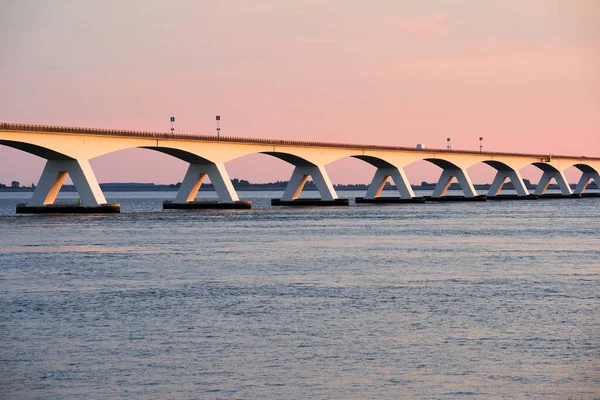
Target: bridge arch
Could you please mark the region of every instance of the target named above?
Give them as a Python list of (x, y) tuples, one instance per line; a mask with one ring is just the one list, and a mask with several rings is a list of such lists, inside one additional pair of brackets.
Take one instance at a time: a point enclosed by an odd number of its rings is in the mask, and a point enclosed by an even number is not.
[(548, 163), (538, 162), (533, 162), (530, 164), (535, 166), (544, 172), (550, 172), (554, 173), (556, 172), (560, 172), (560, 171), (557, 167), (553, 165)]
[(353, 156), (349, 156), (351, 157), (365, 162), (377, 168), (395, 168), (395, 166), (391, 163), (381, 158), (372, 156), (359, 155), (355, 155)]
[(313, 182), (324, 200), (332, 201), (338, 198), (328, 175), (323, 166), (311, 161), (307, 157), (289, 152), (267, 151), (260, 151), (259, 153), (271, 156), (294, 165), (294, 169), (290, 178), (287, 186), (282, 197), (282, 201), (292, 201), (298, 199), (310, 175)]
[(482, 163), (490, 166), (498, 171), (505, 171), (514, 170), (516, 169), (509, 165), (507, 163), (496, 160), (483, 160)]
[(597, 187), (600, 189), (600, 168), (596, 169), (590, 165), (582, 163), (578, 163), (573, 165), (575, 168), (579, 169), (582, 173), (581, 177), (575, 189), (574, 194), (583, 194), (591, 181), (595, 182)]
[(537, 195), (544, 195), (553, 178), (559, 187), (563, 195), (570, 195), (573, 193), (563, 171), (567, 165), (563, 163), (561, 168), (558, 167), (549, 163), (539, 162), (534, 162), (531, 164), (543, 171), (542, 175), (537, 185), (535, 193)]
[(299, 156), (292, 153), (282, 152), (262, 151), (258, 154), (263, 154), (268, 155), (289, 163), (295, 166), (313, 166), (317, 164), (315, 164), (307, 159)]
[(435, 165), (442, 169), (442, 175), (438, 184), (437, 190), (434, 194), (441, 196), (445, 193), (450, 184), (452, 179), (456, 178), (466, 194), (471, 197), (477, 195), (473, 186), (468, 176), (458, 164), (442, 157), (424, 157), (421, 155), (408, 153), (401, 154), (385, 154), (369, 155), (352, 153), (344, 154), (340, 154), (337, 160), (348, 158), (354, 158), (365, 162), (377, 168), (366, 194), (365, 198), (372, 199), (379, 197), (388, 179), (391, 178), (394, 182), (402, 198), (414, 198), (415, 196), (410, 183), (405, 173), (403, 168), (418, 161), (426, 161), (431, 164)]
[[(173, 157), (189, 163), (204, 163), (208, 164), (213, 163), (213, 161), (194, 153), (182, 150), (176, 148), (164, 147), (150, 147), (142, 146), (137, 148), (146, 149), (158, 152), (169, 155)], [(128, 150), (127, 148), (123, 150)]]
[(586, 173), (599, 173), (600, 171), (597, 169), (588, 164), (580, 163), (573, 164), (573, 168), (574, 167), (580, 170), (581, 172)]
[(73, 158), (67, 155), (51, 149), (46, 147), (40, 146), (33, 144), (24, 142), (4, 140), (0, 140), (0, 145), (4, 145), (8, 147), (14, 148), (39, 157), (47, 159), (64, 160), (72, 160)]
[(457, 163), (443, 157), (425, 157), (415, 154), (406, 153), (399, 156), (397, 155), (348, 155), (350, 157), (362, 160), (377, 168), (374, 176), (366, 195), (366, 199), (373, 199), (379, 196), (387, 182), (388, 178), (392, 178), (402, 198), (413, 198), (415, 196), (410, 183), (404, 171), (404, 167), (419, 161), (426, 161), (431, 164), (435, 165), (442, 169), (442, 173), (433, 195), (434, 197), (441, 196), (445, 194), (453, 179), (456, 178), (466, 195), (470, 197), (478, 196), (468, 176), (463, 168)]

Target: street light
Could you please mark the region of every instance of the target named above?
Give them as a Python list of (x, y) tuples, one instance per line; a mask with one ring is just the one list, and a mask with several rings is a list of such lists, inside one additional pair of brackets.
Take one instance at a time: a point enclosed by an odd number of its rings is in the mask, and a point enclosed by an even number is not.
[(450, 150), (451, 150), (451, 140), (448, 136), (447, 141), (447, 149)]
[(480, 153), (482, 153), (482, 147), (483, 147), (482, 145), (483, 137), (479, 137), (480, 145)]
[(220, 129), (219, 124), (220, 120), (220, 116), (217, 115), (216, 117), (217, 129), (216, 127), (218, 139), (220, 138)]
[(174, 127), (175, 117), (170, 117), (171, 127), (171, 133), (174, 134)]

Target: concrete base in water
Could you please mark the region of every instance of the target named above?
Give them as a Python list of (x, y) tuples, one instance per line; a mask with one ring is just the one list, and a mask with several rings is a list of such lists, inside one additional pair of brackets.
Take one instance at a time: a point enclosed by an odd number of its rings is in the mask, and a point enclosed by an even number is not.
[(531, 195), (521, 196), (514, 194), (511, 194), (507, 195), (487, 196), (487, 200), (497, 201), (508, 200), (538, 200), (539, 196), (530, 194)]
[(25, 204), (18, 204), (16, 207), (16, 213), (21, 214), (27, 213), (30, 214), (66, 213), (88, 214), (113, 213), (120, 213), (120, 204), (105, 204), (97, 206), (85, 206), (77, 204), (51, 204), (40, 206), (32, 206)]
[(209, 209), (251, 209), (251, 201), (245, 200), (241, 200), (231, 203), (221, 203), (217, 201), (195, 201), (183, 203), (175, 203), (171, 201), (163, 201), (163, 209), (192, 209), (196, 210)]
[(349, 206), (349, 200), (347, 199), (323, 200), (321, 199), (298, 199), (290, 201), (286, 201), (279, 199), (271, 199), (271, 206)]
[(541, 199), (545, 200), (546, 199), (567, 199), (576, 198), (580, 198), (583, 196), (580, 194), (573, 194), (569, 195), (557, 194), (544, 194), (538, 196), (540, 200)]
[(379, 197), (372, 199), (366, 199), (362, 197), (355, 197), (355, 204), (394, 204), (417, 203), (425, 203), (425, 198), (421, 197), (408, 198), (394, 197)]
[(472, 202), (483, 201), (487, 201), (487, 196), (485, 195), (480, 195), (478, 196), (473, 197), (457, 196), (447, 196), (437, 197), (425, 196), (425, 200), (428, 201), (457, 202), (461, 201)]

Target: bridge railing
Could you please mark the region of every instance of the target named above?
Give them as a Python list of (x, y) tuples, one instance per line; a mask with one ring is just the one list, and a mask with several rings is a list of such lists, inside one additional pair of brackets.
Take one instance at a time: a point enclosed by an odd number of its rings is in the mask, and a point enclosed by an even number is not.
[[(360, 148), (386, 149), (393, 150), (418, 150), (411, 147), (385, 146), (377, 145), (363, 145), (343, 143), (325, 142), (285, 140), (260, 138), (250, 138), (225, 136), (190, 134), (137, 131), (119, 130), (95, 128), (72, 127), (26, 124), (4, 123), (0, 123), (0, 130), (12, 130), (59, 133), (116, 136), (144, 138), (195, 140), (210, 141), (231, 142), (253, 144), (284, 145), (291, 145), (315, 147)], [(426, 151), (438, 152), (444, 150), (436, 149), (426, 149)]]

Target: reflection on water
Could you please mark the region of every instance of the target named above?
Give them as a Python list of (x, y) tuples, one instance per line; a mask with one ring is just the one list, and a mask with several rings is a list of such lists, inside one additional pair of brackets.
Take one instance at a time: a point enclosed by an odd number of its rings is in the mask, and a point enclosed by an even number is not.
[[(105, 253), (141, 252), (140, 251), (146, 252), (149, 250), (143, 249), (139, 249), (131, 247), (108, 247), (84, 245), (66, 246), (43, 246), (32, 244), (27, 245), (7, 247), (3, 248), (0, 248), (0, 253), (34, 253), (38, 252), (45, 253), (55, 253), (78, 252)], [(160, 250), (156, 249), (152, 251), (158, 252)]]
[(599, 325), (600, 222), (597, 217), (599, 198), (528, 202), (441, 203), (331, 208), (272, 208), (268, 200), (277, 193), (248, 194), (256, 208), (244, 211), (160, 212), (163, 192), (114, 194), (125, 212), (118, 215), (14, 216), (14, 205), (22, 199), (0, 198), (0, 307), (0, 385), (3, 398), (441, 398), (600, 398)]

